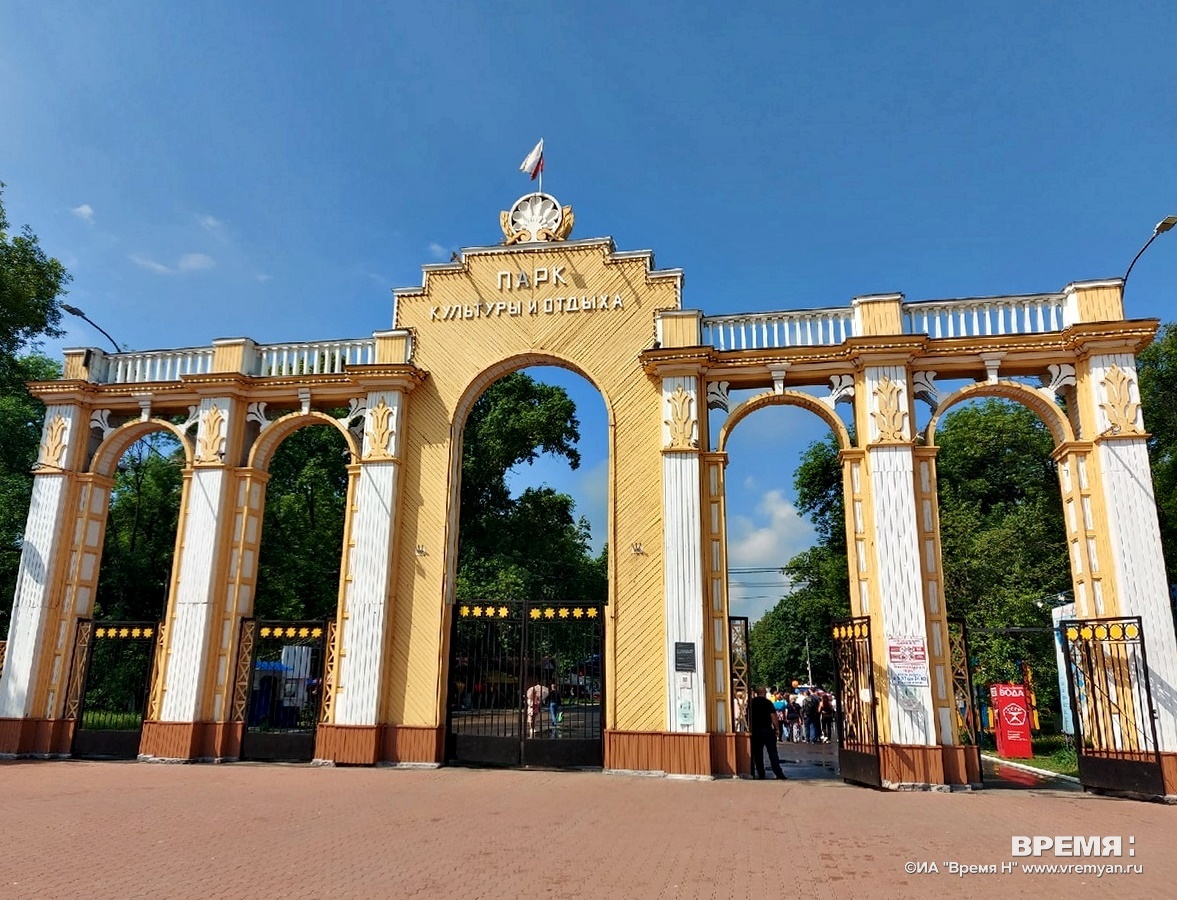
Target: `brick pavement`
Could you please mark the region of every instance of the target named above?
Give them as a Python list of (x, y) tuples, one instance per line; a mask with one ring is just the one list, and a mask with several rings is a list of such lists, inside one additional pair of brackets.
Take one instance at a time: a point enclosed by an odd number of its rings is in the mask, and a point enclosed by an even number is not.
[[(459, 897), (726, 898), (765, 897), (848, 898), (1163, 896), (1173, 896), (1177, 875), (1177, 808), (1052, 790), (894, 794), (852, 787), (830, 778), (789, 782), (734, 780), (707, 782), (586, 773), (320, 768), (253, 764), (174, 766), (122, 763), (16, 761), (0, 763), (0, 898), (342, 898)], [(1134, 835), (1136, 856), (1144, 875), (1114, 876), (904, 874), (905, 861), (988, 863), (1009, 860), (1011, 834)]]

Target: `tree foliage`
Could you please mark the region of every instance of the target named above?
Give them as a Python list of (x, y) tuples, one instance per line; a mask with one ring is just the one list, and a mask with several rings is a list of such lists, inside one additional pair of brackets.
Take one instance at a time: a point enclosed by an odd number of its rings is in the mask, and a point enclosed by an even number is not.
[(1157, 340), (1143, 351), (1138, 358), (1139, 386), (1146, 429), (1151, 435), (1148, 442), (1169, 585), (1177, 585), (1177, 388), (1177, 323), (1168, 323), (1161, 331)]
[(42, 337), (55, 337), (62, 334), (58, 326), (61, 316), (59, 301), (70, 278), (63, 265), (57, 259), (46, 256), (32, 230), (26, 225), (19, 234), (10, 235), (2, 198), (3, 183), (0, 183), (0, 389), (23, 389), (24, 373), (18, 358), (23, 348)]
[(574, 470), (579, 466), (579, 426), (573, 401), (562, 388), (543, 384), (522, 373), (513, 373), (492, 384), (473, 406), (464, 428), (457, 596), (461, 599), (520, 600), (526, 598), (565, 602), (604, 602), (608, 589), (606, 551), (595, 557), (591, 556), (588, 520), (575, 518), (573, 498), (546, 488), (529, 488), (513, 499), (505, 477), (514, 466), (535, 461), (543, 451), (566, 459)]
[(182, 487), (183, 452), (174, 438), (166, 432), (156, 432), (133, 444), (119, 460), (112, 489), (93, 616), (97, 619), (147, 621), (161, 619), (166, 612)]

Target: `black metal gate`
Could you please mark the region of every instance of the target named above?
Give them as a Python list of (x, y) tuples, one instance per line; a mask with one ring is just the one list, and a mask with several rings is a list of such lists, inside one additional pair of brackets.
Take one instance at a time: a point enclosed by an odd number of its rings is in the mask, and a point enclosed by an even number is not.
[(1084, 788), (1156, 796), (1165, 794), (1142, 624), (1139, 617), (1112, 618), (1062, 621), (1059, 626), (1062, 637), (1077, 748), (1080, 780)]
[(881, 773), (877, 718), (877, 697), (875, 692), (869, 616), (835, 621), (833, 628), (838, 723), (839, 769), (844, 780), (876, 787), (881, 787)]
[(954, 701), (954, 716), (958, 743), (975, 755), (975, 776), (980, 784), (983, 779), (980, 740), (980, 716), (976, 706), (974, 688), (971, 675), (971, 665), (965, 619), (949, 618), (947, 622), (949, 642), (949, 651)]
[[(238, 698), (242, 700), (240, 712), (244, 723), (241, 752), (241, 759), (261, 760), (309, 761), (314, 758), (315, 731), (319, 720), (323, 694), (323, 677), (326, 643), (330, 622), (261, 622), (246, 619), (242, 623), (239, 659), (250, 659), (249, 667), (239, 666)], [(239, 680), (245, 670), (249, 673), (243, 685)]]
[[(460, 603), (454, 614), (449, 673), (447, 760), (456, 763), (493, 766), (598, 767), (603, 764), (602, 700), (604, 695), (603, 640), (604, 606), (591, 604), (556, 605), (524, 602)], [(553, 689), (561, 701), (552, 705)]]
[(749, 672), (749, 617), (729, 617), (729, 648), (731, 664), (730, 681), (731, 679), (732, 731), (744, 733), (748, 731), (747, 706), (750, 695)]
[(64, 718), (75, 722), (71, 751), (77, 757), (133, 759), (138, 756), (143, 721), (155, 656), (159, 624), (154, 622), (96, 622), (90, 619), (78, 619), (73, 660)]

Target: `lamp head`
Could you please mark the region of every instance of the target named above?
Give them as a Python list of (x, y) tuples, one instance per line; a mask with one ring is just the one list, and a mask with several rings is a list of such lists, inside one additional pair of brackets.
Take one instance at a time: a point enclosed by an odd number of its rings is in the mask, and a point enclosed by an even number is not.
[(84, 313), (76, 307), (61, 302), (60, 306), (63, 311), (71, 315), (79, 317), (84, 317)]
[(1168, 216), (1156, 225), (1154, 231), (1154, 235), (1160, 234), (1170, 230), (1177, 226), (1177, 216)]

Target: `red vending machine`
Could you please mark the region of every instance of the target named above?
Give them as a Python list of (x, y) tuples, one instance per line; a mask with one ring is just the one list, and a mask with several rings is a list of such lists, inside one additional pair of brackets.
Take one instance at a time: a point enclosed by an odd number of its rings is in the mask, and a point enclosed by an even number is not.
[(1011, 683), (990, 685), (991, 706), (995, 712), (997, 747), (998, 756), (1008, 758), (1029, 758), (1033, 757), (1031, 739), (1031, 718), (1028, 699), (1024, 685)]

